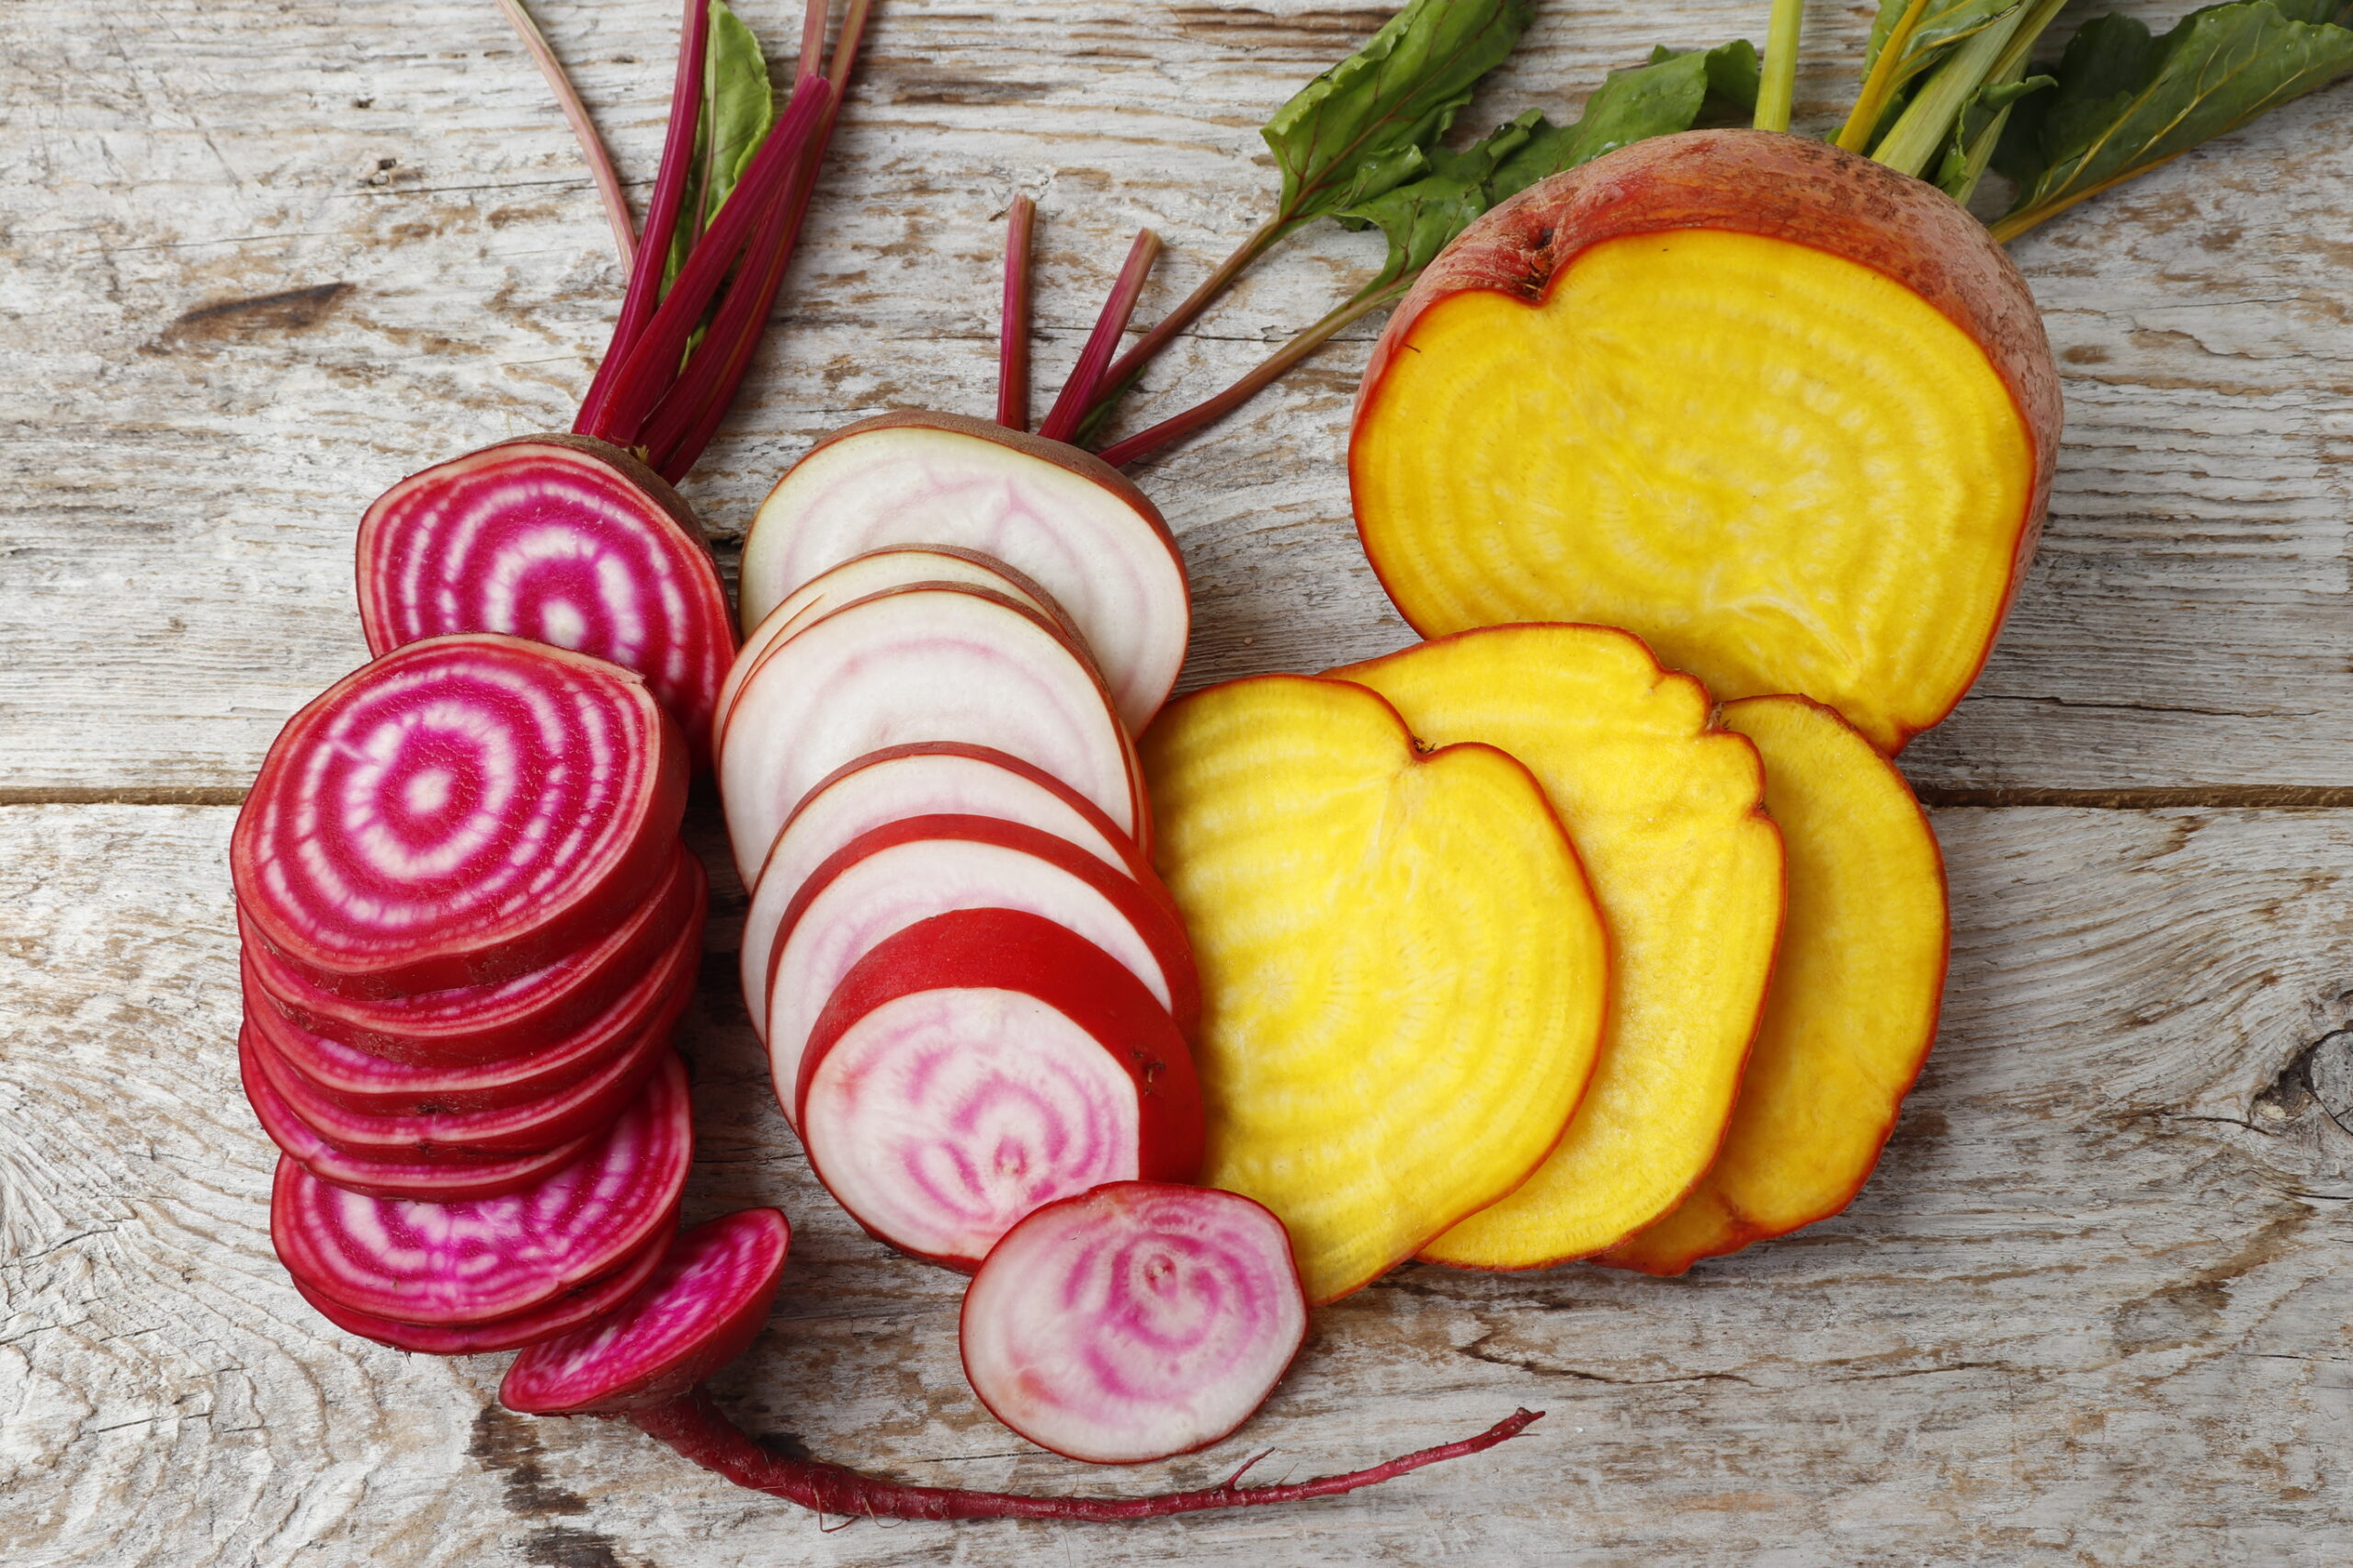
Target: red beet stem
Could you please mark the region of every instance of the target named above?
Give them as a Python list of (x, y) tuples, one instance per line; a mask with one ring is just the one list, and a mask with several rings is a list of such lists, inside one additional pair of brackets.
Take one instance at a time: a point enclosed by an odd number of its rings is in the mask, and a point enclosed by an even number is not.
[(1153, 230), (1141, 230), (1074, 369), (1039, 433), (1048, 439), (1070, 441), (1095, 399), (1096, 392), (1131, 318), (1160, 248), (1160, 239)]
[(1000, 335), (1000, 365), (997, 423), (1012, 430), (1026, 432), (1029, 426), (1029, 350), (1030, 300), (1030, 257), (1036, 205), (1027, 195), (1015, 195), (1008, 216)]
[(617, 169), (571, 79), (545, 37), (519, 0), (497, 0), (506, 17), (547, 82), (584, 154), (613, 232), (621, 265), (626, 271), (634, 266), (634, 242), (631, 217)]
[(1481, 1452), (1518, 1435), (1543, 1414), (1522, 1409), (1475, 1437), (1415, 1451), (1370, 1468), (1297, 1483), (1243, 1487), (1231, 1481), (1217, 1487), (1130, 1498), (1031, 1495), (911, 1485), (871, 1477), (832, 1462), (794, 1459), (771, 1452), (743, 1433), (721, 1412), (705, 1388), (699, 1386), (666, 1403), (621, 1416), (691, 1460), (744, 1486), (824, 1514), (925, 1520), (1008, 1517), (1056, 1518), (1085, 1522), (1117, 1522), (1226, 1508), (1282, 1504), (1347, 1493), (1441, 1461)]
[(672, 246), (688, 182), (699, 116), (709, 22), (709, 0), (686, 0), (679, 54), (665, 144), (647, 215), (645, 233), (631, 270), (613, 334), (573, 427), (577, 434), (593, 433), (631, 350), (657, 307), (662, 278)]

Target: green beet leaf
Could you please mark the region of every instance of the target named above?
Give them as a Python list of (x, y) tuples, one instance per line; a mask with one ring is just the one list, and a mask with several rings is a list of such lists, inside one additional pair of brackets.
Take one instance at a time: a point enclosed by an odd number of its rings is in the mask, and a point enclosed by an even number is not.
[(710, 1), (702, 107), (686, 192), (665, 276), (665, 289), (683, 267), (695, 241), (722, 209), (774, 124), (774, 98), (764, 53), (754, 33), (720, 0)]

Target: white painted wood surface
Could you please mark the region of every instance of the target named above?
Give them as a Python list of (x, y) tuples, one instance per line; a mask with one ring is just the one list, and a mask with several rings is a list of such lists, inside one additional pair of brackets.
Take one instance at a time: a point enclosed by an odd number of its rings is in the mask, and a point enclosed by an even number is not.
[[(1262, 1445), (1300, 1476), (1475, 1429), (1524, 1403), (1552, 1414), (1496, 1453), (1339, 1502), (1122, 1529), (858, 1525), (841, 1533), (690, 1470), (624, 1429), (506, 1417), (490, 1399), (502, 1359), (408, 1359), (335, 1334), (291, 1294), (266, 1244), (267, 1149), (235, 1093), (225, 808), (99, 802), (234, 797), (285, 715), (361, 657), (347, 562), (358, 509), (399, 474), (476, 443), (567, 423), (619, 292), (604, 226), (566, 134), (488, 0), (155, 0), (133, 11), (8, 0), (0, 27), (0, 1560), (14, 1564), (693, 1564), (1157, 1562), (1783, 1564), (2341, 1564), (2353, 1426), (2353, 812), (2215, 810), (2302, 785), (2353, 801), (2347, 437), (2353, 421), (2353, 87), (2295, 105), (2020, 244), (2068, 380), (2070, 433), (2042, 556), (1977, 692), (1905, 764), (1952, 799), (2203, 800), (2196, 809), (1942, 811), (1959, 932), (1946, 1032), (1878, 1179), (1846, 1216), (1675, 1283), (1580, 1268), (1493, 1278), (1415, 1267), (1321, 1315), (1307, 1358), (1245, 1437), (1194, 1460), (1107, 1475), (1029, 1449), (976, 1407), (953, 1359), (955, 1279), (883, 1254), (814, 1188), (769, 1099), (732, 989), (727, 897), (687, 1044), (699, 1070), (696, 1211), (781, 1201), (801, 1227), (785, 1299), (758, 1350), (721, 1386), (748, 1428), (922, 1482), (1122, 1491), (1211, 1480)], [(1172, 243), (1149, 312), (1245, 233), (1272, 187), (1255, 127), (1302, 79), (1370, 31), (1386, 7), (1146, 0), (887, 1), (775, 340), (689, 492), (723, 535), (818, 432), (882, 407), (989, 405), (1000, 214), (1016, 187), (1041, 198), (1040, 384), (1067, 363), (1132, 227), (1150, 222)], [(1365, 335), (1142, 476), (1182, 535), (1199, 597), (1193, 681), (1381, 653), (1405, 638), (1356, 552), (1337, 460)], [(1472, 118), (1574, 106), (1609, 64), (1763, 28), (1763, 0), (1544, 6), (1537, 31)], [(667, 0), (545, 0), (540, 14), (642, 192), (654, 158), (675, 18)], [(1206, 392), (1317, 312), (1377, 259), (1378, 239), (1324, 230), (1295, 243), (1154, 373), (1156, 399)], [(1850, 76), (1868, 10), (1813, 6), (1800, 119), (1824, 120)], [(789, 6), (755, 0), (746, 13), (781, 41)]]

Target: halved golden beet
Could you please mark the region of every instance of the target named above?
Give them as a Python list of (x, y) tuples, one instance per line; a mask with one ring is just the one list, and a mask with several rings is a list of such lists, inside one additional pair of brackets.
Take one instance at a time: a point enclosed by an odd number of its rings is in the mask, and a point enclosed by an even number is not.
[(1283, 676), (1247, 678), (1198, 693), (1165, 709), (1141, 746), (1158, 826), (1156, 858), (1191, 933), (1204, 995), (1198, 1064), (1208, 1136), (1201, 1181), (1258, 1199), (1289, 1225), (1309, 1300), (1326, 1302), (1365, 1285), (1460, 1219), (1518, 1187), (1553, 1147), (1587, 1083), (1607, 1011), (1608, 941), (1576, 853), (1528, 768), (1491, 745), (1449, 745), (1424, 756), (1393, 709), (1361, 686)]
[(1841, 1210), (1868, 1178), (1935, 1035), (1947, 958), (1949, 927), (1942, 861), (1934, 834), (1900, 772), (1835, 713), (1802, 698), (1774, 696), (1726, 704), (1722, 722), (1755, 742), (1767, 766), (1767, 805), (1785, 835), (1789, 907), (1763, 1025), (1743, 1076), (1738, 1104), (1714, 1165), (1673, 1213), (1605, 1253), (1598, 1261), (1654, 1274), (1679, 1274), (1693, 1262), (1797, 1229)]
[(1711, 722), (1710, 694), (1691, 677), (1663, 669), (1638, 639), (1608, 628), (1534, 624), (1474, 631), (1330, 673), (1385, 696), (1421, 742), (1444, 747), (1483, 741), (1521, 760), (1539, 780), (1581, 853), (1612, 937), (1611, 1012), (1591, 1085), (1558, 1148), (1525, 1185), (1421, 1249), (1430, 1261), (1494, 1269), (1533, 1268), (1599, 1252), (1672, 1209), (1709, 1166), (1722, 1137), (1766, 994), (1783, 909), (1783, 868), (1779, 835), (1763, 809), (1764, 776), (1753, 745)]
[(1982, 225), (1935, 187), (1815, 141), (1762, 131), (1699, 131), (1646, 141), (1540, 183), (1476, 222), (1428, 268), (1379, 340), (1360, 393), (1349, 458), (1357, 518), (1370, 562), (1406, 619), (1426, 636), (1524, 620), (1622, 625), (1722, 698), (1798, 691), (1834, 706), (1889, 753), (1949, 712), (1980, 668), (2037, 540), (2061, 429), (2056, 372), (2027, 285)]

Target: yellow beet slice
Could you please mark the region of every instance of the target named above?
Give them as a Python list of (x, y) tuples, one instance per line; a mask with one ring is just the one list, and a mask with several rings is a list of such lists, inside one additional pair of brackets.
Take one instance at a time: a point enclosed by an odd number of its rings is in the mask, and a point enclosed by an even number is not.
[(2059, 427), (2056, 377), (2025, 285), (1978, 223), (1932, 187), (1822, 145), (1750, 132), (1697, 132), (1634, 146), (1546, 182), (1475, 224), (1426, 275), (1384, 332), (1360, 400), (1349, 460), (1358, 522), (1370, 562), (1406, 619), (1426, 636), (1518, 621), (1577, 621), (1624, 627), (1722, 699), (1796, 691), (1833, 705), (1890, 754), (1951, 709), (1984, 661), (2039, 528)]
[(1577, 855), (1529, 769), (1491, 745), (1449, 745), (1424, 756), (1394, 710), (1361, 686), (1282, 675), (1245, 679), (1199, 692), (1166, 708), (1141, 744), (1158, 830), (1155, 858), (1193, 939), (1204, 998), (1198, 1063), (1208, 1134), (1202, 1182), (1258, 1199), (1288, 1224), (1309, 1300), (1326, 1302), (1359, 1288), (1525, 1179), (1559, 1140), (1592, 1071), (1607, 1006), (1609, 943)]
[(1598, 1252), (1670, 1210), (1707, 1169), (1721, 1140), (1766, 994), (1782, 915), (1783, 872), (1779, 835), (1763, 810), (1763, 772), (1751, 743), (1711, 723), (1709, 693), (1693, 678), (1662, 669), (1637, 638), (1608, 628), (1538, 625), (1474, 631), (1331, 673), (1387, 697), (1420, 741), (1443, 747), (1484, 741), (1520, 759), (1542, 786), (1582, 855), (1612, 938), (1611, 1011), (1592, 1082), (1559, 1146), (1523, 1187), (1427, 1244), (1421, 1256), (1440, 1263), (1498, 1269), (1539, 1267)]
[(1786, 838), (1789, 908), (1762, 1028), (1745, 1069), (1736, 1108), (1713, 1167), (1675, 1212), (1602, 1255), (1600, 1262), (1654, 1274), (1679, 1274), (1693, 1262), (1797, 1229), (1841, 1210), (1868, 1178), (1935, 1035), (1949, 942), (1945, 881), (1937, 839), (1901, 773), (1836, 714), (1802, 699), (1773, 696), (1726, 704), (1722, 721), (1756, 743), (1767, 767), (1767, 804)]

